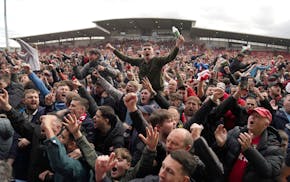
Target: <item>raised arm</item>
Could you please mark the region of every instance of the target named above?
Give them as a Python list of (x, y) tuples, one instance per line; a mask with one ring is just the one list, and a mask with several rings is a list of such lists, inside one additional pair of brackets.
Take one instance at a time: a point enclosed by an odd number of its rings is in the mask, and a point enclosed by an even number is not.
[(142, 115), (141, 111), (139, 111), (136, 104), (137, 104), (137, 95), (134, 93), (129, 93), (123, 98), (124, 100), (124, 104), (126, 105), (127, 109), (130, 113), (130, 116), (133, 122), (133, 126), (137, 131), (138, 133), (144, 135), (142, 136), (146, 136), (146, 128), (148, 125), (147, 121), (146, 121)]
[(138, 58), (133, 58), (126, 56), (117, 50), (109, 43), (106, 46), (106, 48), (112, 51), (113, 51), (113, 52), (117, 57), (123, 61), (127, 62), (135, 66), (139, 66), (140, 63), (142, 59)]
[(80, 149), (86, 161), (89, 165), (91, 169), (94, 169), (95, 165), (95, 161), (97, 157), (97, 155), (93, 147), (92, 148), (92, 144), (90, 144), (85, 136), (80, 132), (81, 125), (82, 124), (78, 123), (76, 116), (73, 114), (68, 114), (64, 119), (65, 123), (63, 123), (70, 132), (74, 137), (78, 146)]
[(24, 50), (25, 50), (31, 55), (35, 54), (35, 53), (37, 50), (24, 41), (20, 39), (16, 39), (16, 40)]
[(122, 92), (117, 89), (106, 80), (96, 71), (94, 71), (92, 75), (93, 75), (93, 77), (97, 78), (97, 82), (104, 88), (106, 92), (112, 96), (115, 100), (120, 100), (122, 98), (123, 94)]
[(73, 82), (74, 87), (76, 87), (80, 96), (88, 100), (89, 102), (89, 107), (88, 111), (91, 117), (93, 117), (95, 114), (98, 107), (97, 103), (96, 102), (89, 92), (86, 89), (77, 79), (74, 79)]
[(27, 138), (30, 141), (32, 141), (32, 137), (35, 129), (39, 129), (39, 126), (33, 123), (28, 122), (22, 115), (22, 114), (16, 111), (9, 103), (9, 97), (8, 92), (4, 89), (2, 89), (4, 93), (5, 94), (0, 94), (0, 110), (3, 110), (6, 114), (11, 123), (11, 124), (16, 132), (21, 135), (21, 137)]
[(50, 92), (47, 88), (44, 83), (31, 69), (30, 65), (28, 64), (23, 64), (23, 66), (22, 66), (25, 72), (28, 76), (29, 78), (34, 84), (39, 91), (40, 91), (41, 95), (45, 96), (49, 94)]

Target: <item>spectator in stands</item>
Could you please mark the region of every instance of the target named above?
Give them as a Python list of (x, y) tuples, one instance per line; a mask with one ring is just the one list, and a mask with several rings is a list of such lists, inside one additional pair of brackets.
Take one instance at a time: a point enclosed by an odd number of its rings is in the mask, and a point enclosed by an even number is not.
[[(21, 137), (25, 137), (26, 138), (30, 141), (31, 145), (30, 160), (28, 171), (28, 181), (38, 181), (38, 175), (43, 172), (47, 170), (50, 170), (48, 159), (47, 157), (45, 148), (43, 144), (45, 137), (43, 137), (40, 126), (33, 123), (29, 122), (18, 112), (9, 104), (9, 97), (8, 93), (4, 88), (4, 94), (0, 94), (0, 109), (4, 110), (14, 129)], [(56, 125), (54, 129), (54, 131), (58, 133), (61, 129), (60, 125)]]
[(243, 127), (236, 127), (228, 132), (226, 130), (223, 125), (219, 125), (216, 130), (215, 133), (217, 144), (220, 148), (218, 154), (220, 159), (223, 163), (225, 171), (225, 180), (234, 181), (274, 181), (280, 173), (283, 161), (283, 152), (280, 146), (280, 137), (278, 133), (274, 128), (270, 127), (270, 124), (272, 120), (272, 116), (269, 110), (259, 107), (251, 111), (248, 120), (247, 126)]
[(132, 58), (125, 56), (115, 49), (111, 44), (107, 44), (106, 47), (107, 48), (113, 51), (114, 54), (122, 60), (129, 63), (134, 66), (138, 66), (139, 68), (139, 79), (141, 80), (145, 77), (147, 77), (151, 83), (155, 91), (162, 91), (163, 89), (163, 80), (161, 76), (161, 70), (163, 66), (173, 60), (174, 60), (178, 53), (179, 49), (182, 45), (184, 41), (184, 39), (182, 35), (180, 35), (178, 39), (176, 41), (176, 45), (173, 51), (166, 57), (154, 57), (154, 51), (152, 45), (147, 43), (143, 45), (143, 58)]
[(191, 177), (190, 179), (191, 173), (195, 171), (197, 164), (197, 163), (193, 156), (188, 152), (184, 150), (178, 150), (171, 153), (164, 159), (162, 163), (162, 167), (159, 172), (158, 176), (151, 176), (153, 175), (148, 176), (143, 179), (137, 179), (130, 181), (133, 182), (149, 182), (154, 181), (179, 182), (184, 181), (182, 182), (187, 182), (191, 181)]
[[(152, 127), (147, 129), (148, 135), (146, 138), (141, 136), (140, 137), (147, 146), (144, 150), (141, 159), (135, 167), (131, 167), (131, 161), (132, 157), (129, 153), (127, 149), (123, 148), (119, 148), (115, 149), (113, 153), (111, 153), (110, 160), (110, 164), (103, 166), (104, 162), (108, 160), (109, 158), (104, 157), (104, 155), (98, 157), (93, 147), (89, 144), (85, 136), (83, 136), (79, 129), (80, 125), (74, 115), (68, 115), (65, 119), (67, 127), (73, 135), (76, 140), (79, 147), (80, 147), (87, 162), (92, 169), (97, 169), (95, 170), (96, 176), (96, 181), (102, 181), (104, 178), (108, 180), (110, 179), (122, 181), (128, 181), (137, 177), (143, 177), (150, 174), (152, 165), (153, 165), (153, 160), (156, 154), (156, 147), (158, 139), (158, 134), (157, 129), (153, 130)], [(105, 159), (105, 161), (102, 160)]]
[(2, 73), (4, 74), (0, 74), (0, 89), (6, 89), (9, 94), (9, 101), (13, 108), (15, 108), (20, 104), (21, 100), (23, 97), (24, 88), (23, 87), (21, 84), (11, 81), (11, 74), (9, 73)]
[(245, 54), (241, 53), (239, 53), (236, 58), (234, 58), (231, 62), (229, 67), (232, 74), (234, 74), (238, 75), (238, 78), (241, 74), (241, 73), (245, 71), (250, 68), (250, 64), (245, 64), (243, 63), (245, 56)]
[(199, 109), (201, 105), (201, 103), (200, 99), (196, 96), (190, 96), (192, 97), (188, 97), (185, 103), (184, 110), (181, 116), (181, 121), (184, 123), (188, 122), (194, 115)]
[[(67, 152), (70, 152), (76, 148), (77, 148), (74, 138), (70, 132), (67, 129), (63, 128), (61, 122), (63, 121), (55, 115), (46, 115), (41, 117), (41, 128), (44, 132), (46, 136), (47, 140), (43, 143), (47, 146), (46, 151), (48, 156), (49, 162), (54, 174), (54, 181), (89, 181), (90, 177), (90, 171), (86, 164), (77, 159), (70, 158), (67, 154)], [(63, 129), (59, 131), (55, 129), (55, 126), (61, 126)]]
[(110, 154), (114, 149), (124, 147), (124, 139), (123, 135), (124, 131), (125, 131), (121, 122), (117, 116), (115, 115), (114, 111), (111, 107), (107, 106), (101, 106), (97, 109), (96, 114), (93, 119), (94, 123), (94, 127), (95, 127), (97, 131), (95, 133), (96, 135), (94, 143), (96, 151), (106, 155)]
[[(41, 116), (46, 114), (47, 112), (46, 108), (39, 105), (40, 102), (39, 97), (39, 92), (33, 89), (28, 89), (24, 91), (24, 97), (23, 101), (24, 107), (19, 110), (25, 120), (35, 125), (39, 125), (40, 123), (40, 118)], [(18, 152), (17, 156), (15, 160), (13, 168), (14, 168), (15, 179), (26, 180), (27, 180), (27, 176), (28, 170), (30, 164), (31, 144), (31, 142), (27, 138), (20, 136), (17, 133), (18, 143), (18, 148), (17, 152)]]
[(92, 119), (87, 112), (89, 105), (88, 101), (84, 98), (77, 96), (75, 97), (73, 97), (68, 108), (69, 112), (76, 115), (77, 118), (80, 123), (83, 130), (86, 134), (86, 136), (89, 142), (93, 143), (95, 140), (95, 133), (93, 121)]
[(112, 77), (116, 77), (117, 75), (117, 71), (104, 61), (104, 59), (100, 51), (96, 49), (93, 49), (89, 51), (89, 59), (90, 61), (83, 66), (81, 70), (79, 70), (78, 65), (75, 64), (73, 68), (74, 73), (77, 79), (84, 79), (87, 75), (92, 73), (94, 70), (98, 70), (103, 77), (109, 82), (112, 84), (113, 84), (113, 82)]
[(281, 82), (279, 78), (279, 75), (275, 74), (268, 76), (268, 84), (269, 100), (271, 103), (274, 109), (277, 110), (277, 109), (282, 107), (283, 106), (282, 99), (282, 89), (284, 88), (282, 83)]

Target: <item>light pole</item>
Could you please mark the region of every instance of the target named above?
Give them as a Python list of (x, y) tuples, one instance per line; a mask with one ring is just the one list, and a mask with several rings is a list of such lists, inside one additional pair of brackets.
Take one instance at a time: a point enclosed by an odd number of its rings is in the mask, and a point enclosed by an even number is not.
[(6, 9), (6, 0), (4, 0), (4, 14), (5, 28), (5, 32), (6, 44), (6, 48), (9, 49), (8, 34), (7, 20)]

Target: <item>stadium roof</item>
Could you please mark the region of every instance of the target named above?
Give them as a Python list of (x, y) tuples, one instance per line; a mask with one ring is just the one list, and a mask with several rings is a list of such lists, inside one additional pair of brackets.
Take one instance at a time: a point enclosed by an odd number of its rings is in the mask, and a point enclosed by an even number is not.
[(79, 37), (86, 37), (103, 36), (107, 36), (108, 34), (109, 33), (103, 30), (98, 27), (94, 27), (92, 28), (84, 29), (69, 31), (61, 32), (46, 34), (30, 36), (22, 37), (16, 37), (12, 39), (16, 39), (19, 38), (27, 42), (32, 43), (43, 42), (57, 40), (74, 38)]
[(138, 33), (151, 32), (158, 29), (165, 30), (171, 30), (171, 26), (175, 26), (184, 31), (190, 32), (191, 38), (198, 37), (221, 38), (231, 40), (229, 39), (260, 43), (271, 44), (290, 47), (290, 39), (257, 35), (232, 32), (199, 28), (195, 27), (195, 21), (187, 20), (174, 19), (154, 18), (129, 18), (127, 19), (117, 19), (98, 21), (94, 21), (96, 27), (85, 29), (54, 33), (31, 36), (22, 37), (18, 37), (29, 43), (34, 43), (51, 41), (65, 39), (84, 37), (104, 37), (109, 36), (113, 32), (125, 32), (136, 29)]
[(121, 32), (134, 29), (138, 30), (149, 31), (160, 29), (164, 29), (171, 30), (172, 26), (175, 26), (182, 30), (190, 30), (192, 26), (192, 24), (195, 24), (195, 21), (188, 20), (174, 19), (154, 18), (130, 18), (126, 19), (118, 19), (99, 21), (98, 21), (93, 22), (97, 25), (102, 27), (107, 30), (111, 32), (116, 31)]
[(191, 30), (191, 34), (190, 32), (191, 37), (203, 37), (220, 38), (229, 39), (240, 40), (244, 41), (261, 43), (278, 45), (281, 46), (285, 46), (290, 47), (290, 39), (274, 37), (264, 36), (249, 34), (240, 33), (232, 32), (225, 31), (215, 30), (200, 28), (193, 27)]

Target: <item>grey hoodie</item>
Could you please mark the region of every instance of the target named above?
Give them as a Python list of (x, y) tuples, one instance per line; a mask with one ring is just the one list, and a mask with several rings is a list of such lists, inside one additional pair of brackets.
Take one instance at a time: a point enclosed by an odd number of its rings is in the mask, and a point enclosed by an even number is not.
[(9, 119), (5, 118), (0, 118), (0, 152), (0, 159), (6, 159), (8, 156), (10, 149), (12, 145), (13, 141), (14, 130), (11, 124), (10, 123)]

